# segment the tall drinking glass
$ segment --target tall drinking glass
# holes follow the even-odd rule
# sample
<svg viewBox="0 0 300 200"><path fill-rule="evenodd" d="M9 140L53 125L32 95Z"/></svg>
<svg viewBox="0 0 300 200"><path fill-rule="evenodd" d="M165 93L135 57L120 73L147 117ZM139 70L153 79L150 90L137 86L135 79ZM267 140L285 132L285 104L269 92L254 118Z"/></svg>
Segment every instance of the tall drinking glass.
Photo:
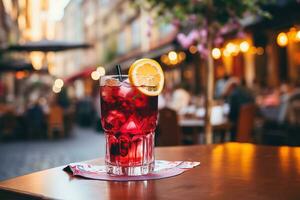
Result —
<svg viewBox="0 0 300 200"><path fill-rule="evenodd" d="M140 92L139 92L137 88L129 83L128 76L122 75L122 79L117 75L110 76L103 76L100 80L100 93L101 115L101 120L102 126L105 132L106 142L106 154L105 161L108 174L133 176L146 174L152 171L154 167L154 133L157 122L157 104L158 100L157 96L147 96Z"/></svg>

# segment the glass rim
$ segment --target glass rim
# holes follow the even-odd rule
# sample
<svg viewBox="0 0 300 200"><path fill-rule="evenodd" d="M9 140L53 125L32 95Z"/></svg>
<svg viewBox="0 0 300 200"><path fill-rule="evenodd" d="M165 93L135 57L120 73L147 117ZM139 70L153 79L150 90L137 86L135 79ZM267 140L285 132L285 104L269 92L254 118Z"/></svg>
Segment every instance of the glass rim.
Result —
<svg viewBox="0 0 300 200"><path fill-rule="evenodd" d="M117 75L104 75L99 78L109 77L114 78L118 78L119 76L124 77L128 77L128 75L126 74L119 75L115 74Z"/></svg>
<svg viewBox="0 0 300 200"><path fill-rule="evenodd" d="M106 79L110 79L110 78L114 79L119 79L120 75L104 75L100 77L99 80L99 84L100 86L104 86L105 84L102 82L105 81ZM147 85L143 86L133 86L136 87L155 87L157 86L150 85ZM123 74L120 76L124 79L128 79L129 77L129 75L123 75ZM119 83L125 80L120 81L118 80L119 82ZM152 77L151 74L150 76Z"/></svg>

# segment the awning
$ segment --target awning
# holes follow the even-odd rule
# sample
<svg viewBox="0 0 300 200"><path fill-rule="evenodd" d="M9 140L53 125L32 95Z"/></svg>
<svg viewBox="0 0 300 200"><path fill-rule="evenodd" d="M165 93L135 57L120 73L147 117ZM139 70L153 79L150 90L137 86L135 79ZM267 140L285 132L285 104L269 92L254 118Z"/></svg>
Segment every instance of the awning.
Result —
<svg viewBox="0 0 300 200"><path fill-rule="evenodd" d="M25 71L23 70L30 71L34 71L34 69L31 63L27 62L23 60L17 60L8 59L4 60L1 60L0 63L0 72L17 71Z"/></svg>
<svg viewBox="0 0 300 200"><path fill-rule="evenodd" d="M159 57L164 54L177 48L175 41L177 30L174 31L174 32L167 37L166 37L162 39L157 43L151 44L151 48L148 52L138 51L132 51L126 54L119 57L107 65L108 66L107 71L113 70L115 69L115 65L119 64L121 65L123 70L127 70L134 61L140 58L146 57L149 58L155 58Z"/></svg>
<svg viewBox="0 0 300 200"><path fill-rule="evenodd" d="M67 83L71 83L78 79L83 78L89 77L94 70L95 72L96 67L89 67L85 68L85 69L74 74L64 79L64 82Z"/></svg>
<svg viewBox="0 0 300 200"><path fill-rule="evenodd" d="M34 51L40 51L44 52L55 51L62 51L74 49L84 49L92 47L92 45L86 43L70 42L65 41L47 40L43 40L39 41L29 42L22 44L18 44L12 45L5 49L5 51L23 51L27 52Z"/></svg>

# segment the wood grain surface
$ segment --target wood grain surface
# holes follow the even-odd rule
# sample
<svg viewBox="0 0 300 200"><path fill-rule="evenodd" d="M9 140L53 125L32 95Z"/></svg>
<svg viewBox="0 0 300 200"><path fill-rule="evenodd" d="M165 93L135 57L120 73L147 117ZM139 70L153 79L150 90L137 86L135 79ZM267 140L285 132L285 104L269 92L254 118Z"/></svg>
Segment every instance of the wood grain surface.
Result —
<svg viewBox="0 0 300 200"><path fill-rule="evenodd" d="M119 200L124 199L179 199L183 200L194 199L252 199L300 199L300 147L281 147L259 146L251 144L233 143L227 143L223 144L170 147L164 147L156 148L156 159L177 160L200 161L202 165L188 171L183 174L172 178L150 181L126 182L111 182L85 179L73 177L62 170L64 166L34 173L27 175L0 182L0 199L30 199L34 198L75 199L115 199ZM88 163L99 164L103 164L103 158L91 161L87 161Z"/></svg>

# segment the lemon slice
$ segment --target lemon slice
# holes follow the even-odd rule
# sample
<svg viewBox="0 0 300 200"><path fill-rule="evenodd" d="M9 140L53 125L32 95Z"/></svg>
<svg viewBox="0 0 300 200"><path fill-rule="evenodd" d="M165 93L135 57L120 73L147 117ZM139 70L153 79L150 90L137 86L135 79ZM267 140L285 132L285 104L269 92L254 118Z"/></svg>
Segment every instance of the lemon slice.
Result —
<svg viewBox="0 0 300 200"><path fill-rule="evenodd" d="M159 63L152 59L145 58L135 61L130 67L129 72L128 74L130 83L135 86L136 86L139 91L146 95L151 96L158 96L161 92L163 88L164 82L164 76L163 71Z"/></svg>

